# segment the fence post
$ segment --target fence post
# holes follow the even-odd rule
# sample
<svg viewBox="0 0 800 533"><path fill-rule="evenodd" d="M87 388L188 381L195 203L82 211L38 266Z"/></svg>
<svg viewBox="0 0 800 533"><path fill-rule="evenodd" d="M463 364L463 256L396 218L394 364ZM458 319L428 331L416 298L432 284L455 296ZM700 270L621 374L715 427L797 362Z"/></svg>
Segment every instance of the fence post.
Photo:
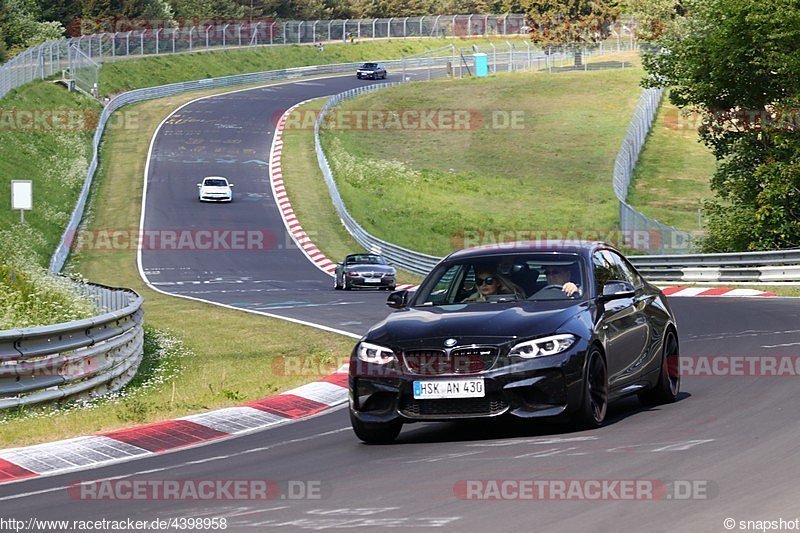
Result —
<svg viewBox="0 0 800 533"><path fill-rule="evenodd" d="M391 38L391 23L393 19L393 17L391 17L388 19L387 26L387 37L390 38Z"/></svg>
<svg viewBox="0 0 800 533"><path fill-rule="evenodd" d="M297 38L297 43L299 44L301 41L301 29L304 22L305 21L301 21L298 23L297 30L298 33Z"/></svg>

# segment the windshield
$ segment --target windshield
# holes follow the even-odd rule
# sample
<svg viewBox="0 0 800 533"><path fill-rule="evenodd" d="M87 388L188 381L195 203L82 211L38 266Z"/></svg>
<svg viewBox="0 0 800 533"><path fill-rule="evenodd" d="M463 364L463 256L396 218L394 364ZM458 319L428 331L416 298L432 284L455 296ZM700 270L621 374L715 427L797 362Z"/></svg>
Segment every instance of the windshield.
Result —
<svg viewBox="0 0 800 533"><path fill-rule="evenodd" d="M359 255L348 257L346 261L347 264L374 264L385 265L386 263L385 259L381 256L373 255L368 255Z"/></svg>
<svg viewBox="0 0 800 533"><path fill-rule="evenodd" d="M361 68L368 69L378 68L376 67L379 66L375 63L364 63Z"/></svg>
<svg viewBox="0 0 800 533"><path fill-rule="evenodd" d="M415 306L442 305L465 303L494 303L526 300L530 301L580 299L586 294L585 269L582 258L578 254L556 253L514 254L478 257L444 263L438 266L423 283L414 304Z"/></svg>
<svg viewBox="0 0 800 533"><path fill-rule="evenodd" d="M205 179L204 181L204 185L206 186L219 187L223 187L227 186L227 184L226 180L222 179Z"/></svg>

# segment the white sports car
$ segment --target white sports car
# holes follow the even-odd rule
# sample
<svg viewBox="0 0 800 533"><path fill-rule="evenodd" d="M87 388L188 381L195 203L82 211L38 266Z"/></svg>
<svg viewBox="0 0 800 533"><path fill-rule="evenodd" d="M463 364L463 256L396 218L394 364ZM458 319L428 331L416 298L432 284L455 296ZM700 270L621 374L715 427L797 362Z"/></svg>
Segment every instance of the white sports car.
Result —
<svg viewBox="0 0 800 533"><path fill-rule="evenodd" d="M213 176L203 178L202 183L198 183L199 199L201 201L232 202L232 190L233 184L228 182L225 177Z"/></svg>

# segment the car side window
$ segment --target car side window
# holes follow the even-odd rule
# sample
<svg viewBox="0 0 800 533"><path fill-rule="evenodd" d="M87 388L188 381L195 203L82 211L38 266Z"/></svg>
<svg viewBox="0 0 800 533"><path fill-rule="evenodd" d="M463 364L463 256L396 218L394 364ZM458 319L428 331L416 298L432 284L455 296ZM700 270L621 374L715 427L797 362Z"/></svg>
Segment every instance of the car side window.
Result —
<svg viewBox="0 0 800 533"><path fill-rule="evenodd" d="M623 258L618 254L608 250L603 252L603 253L611 264L615 273L618 277L616 279L629 282L632 286L637 287L641 286L642 284L641 278L631 269Z"/></svg>
<svg viewBox="0 0 800 533"><path fill-rule="evenodd" d="M458 285L453 283L455 277L463 274L463 267L460 265L453 265L445 271L431 291L425 303L441 304L446 303L453 303L455 294L450 294L455 292L455 287Z"/></svg>
<svg viewBox="0 0 800 533"><path fill-rule="evenodd" d="M596 290L598 295L602 293L604 285L609 281L616 279L615 277L616 273L606 257L601 251L595 251L592 256L592 262L594 274L594 279Z"/></svg>

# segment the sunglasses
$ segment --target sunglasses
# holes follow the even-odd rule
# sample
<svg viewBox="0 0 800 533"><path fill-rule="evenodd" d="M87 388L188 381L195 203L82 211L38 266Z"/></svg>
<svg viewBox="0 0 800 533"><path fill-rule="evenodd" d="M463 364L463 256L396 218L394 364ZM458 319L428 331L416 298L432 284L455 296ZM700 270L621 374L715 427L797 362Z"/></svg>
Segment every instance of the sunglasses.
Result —
<svg viewBox="0 0 800 533"><path fill-rule="evenodd" d="M488 277L484 278L477 278L475 283L479 286L486 284L487 285L492 285L495 283L495 279L492 277Z"/></svg>

